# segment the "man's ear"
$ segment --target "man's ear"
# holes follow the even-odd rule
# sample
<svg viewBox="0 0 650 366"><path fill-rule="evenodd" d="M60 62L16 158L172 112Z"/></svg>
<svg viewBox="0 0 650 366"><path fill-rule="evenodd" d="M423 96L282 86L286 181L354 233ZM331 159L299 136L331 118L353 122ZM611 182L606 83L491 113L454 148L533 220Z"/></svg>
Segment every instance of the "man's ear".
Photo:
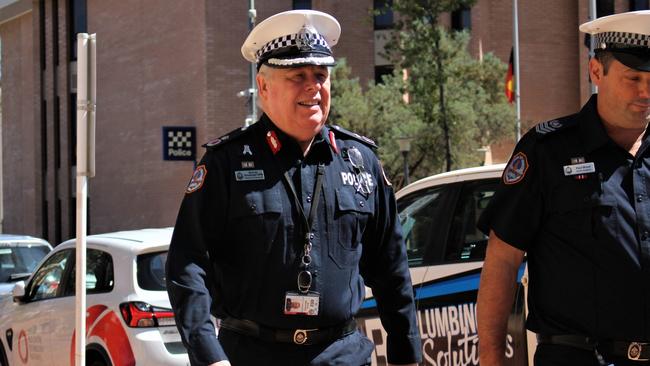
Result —
<svg viewBox="0 0 650 366"><path fill-rule="evenodd" d="M256 80L257 84L258 94L262 99L266 99L266 97L268 94L268 89L269 85L268 81L265 76L262 75L258 73L256 76Z"/></svg>
<svg viewBox="0 0 650 366"><path fill-rule="evenodd" d="M589 62L589 76L591 81L597 86L599 85L604 75L604 69L602 63L594 57L592 57Z"/></svg>

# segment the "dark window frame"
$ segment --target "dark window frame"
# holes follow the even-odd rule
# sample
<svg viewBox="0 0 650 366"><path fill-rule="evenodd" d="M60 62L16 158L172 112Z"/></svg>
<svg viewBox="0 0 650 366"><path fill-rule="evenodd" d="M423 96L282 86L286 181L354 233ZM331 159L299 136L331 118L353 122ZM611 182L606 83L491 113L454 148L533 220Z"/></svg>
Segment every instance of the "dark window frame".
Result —
<svg viewBox="0 0 650 366"><path fill-rule="evenodd" d="M374 0L373 5L374 14L373 18L373 22L374 30L394 29L394 15L392 7L392 0Z"/></svg>

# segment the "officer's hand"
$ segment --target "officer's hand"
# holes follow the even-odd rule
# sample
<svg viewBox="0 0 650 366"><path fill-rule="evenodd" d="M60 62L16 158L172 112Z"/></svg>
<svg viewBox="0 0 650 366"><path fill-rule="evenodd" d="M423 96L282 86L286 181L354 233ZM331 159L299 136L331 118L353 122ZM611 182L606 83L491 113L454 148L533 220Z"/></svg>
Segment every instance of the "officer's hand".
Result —
<svg viewBox="0 0 650 366"><path fill-rule="evenodd" d="M230 362L228 360L224 360L208 365L211 366L231 366Z"/></svg>

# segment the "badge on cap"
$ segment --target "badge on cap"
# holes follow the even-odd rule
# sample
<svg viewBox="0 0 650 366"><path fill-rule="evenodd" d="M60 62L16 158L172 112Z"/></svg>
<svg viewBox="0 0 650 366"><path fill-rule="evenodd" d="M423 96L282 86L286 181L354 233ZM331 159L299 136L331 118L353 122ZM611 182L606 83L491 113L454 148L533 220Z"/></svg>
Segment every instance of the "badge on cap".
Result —
<svg viewBox="0 0 650 366"><path fill-rule="evenodd" d="M503 182L508 185L517 183L521 181L525 176L526 172L528 168L527 156L523 152L519 152L513 156L508 164L505 169L503 175Z"/></svg>
<svg viewBox="0 0 650 366"><path fill-rule="evenodd" d="M193 193L201 188L204 182L207 175L207 168L203 165L201 165L196 168L188 185L186 189L187 194Z"/></svg>

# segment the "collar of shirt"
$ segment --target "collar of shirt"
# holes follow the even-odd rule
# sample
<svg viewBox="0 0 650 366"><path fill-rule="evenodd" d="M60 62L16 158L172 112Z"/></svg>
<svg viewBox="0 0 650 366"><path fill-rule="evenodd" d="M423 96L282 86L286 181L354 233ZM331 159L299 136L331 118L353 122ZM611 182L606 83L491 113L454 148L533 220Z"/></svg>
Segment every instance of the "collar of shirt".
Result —
<svg viewBox="0 0 650 366"><path fill-rule="evenodd" d="M594 94L582 108L578 115L580 134L583 140L583 146L585 147L587 154L611 142L611 140L606 132L601 119L597 112L597 94Z"/></svg>
<svg viewBox="0 0 650 366"><path fill-rule="evenodd" d="M264 126L263 130L266 135L266 131L274 131L275 134L280 143L281 147L277 154L282 154L283 156L294 157L298 159L303 159L303 153L298 143L290 136L278 128L266 114L263 114L259 122ZM307 159L313 156L321 157L322 156L332 156L326 152L336 150L330 146L336 143L330 140L329 126L324 125L320 132L315 136L308 154L304 159Z"/></svg>
<svg viewBox="0 0 650 366"><path fill-rule="evenodd" d="M594 94L578 114L580 133L583 139L587 154L605 145L610 144L617 146L607 134L597 110L597 94ZM650 143L650 135L646 129L643 139L642 145L639 149L639 153L647 149L647 148Z"/></svg>

